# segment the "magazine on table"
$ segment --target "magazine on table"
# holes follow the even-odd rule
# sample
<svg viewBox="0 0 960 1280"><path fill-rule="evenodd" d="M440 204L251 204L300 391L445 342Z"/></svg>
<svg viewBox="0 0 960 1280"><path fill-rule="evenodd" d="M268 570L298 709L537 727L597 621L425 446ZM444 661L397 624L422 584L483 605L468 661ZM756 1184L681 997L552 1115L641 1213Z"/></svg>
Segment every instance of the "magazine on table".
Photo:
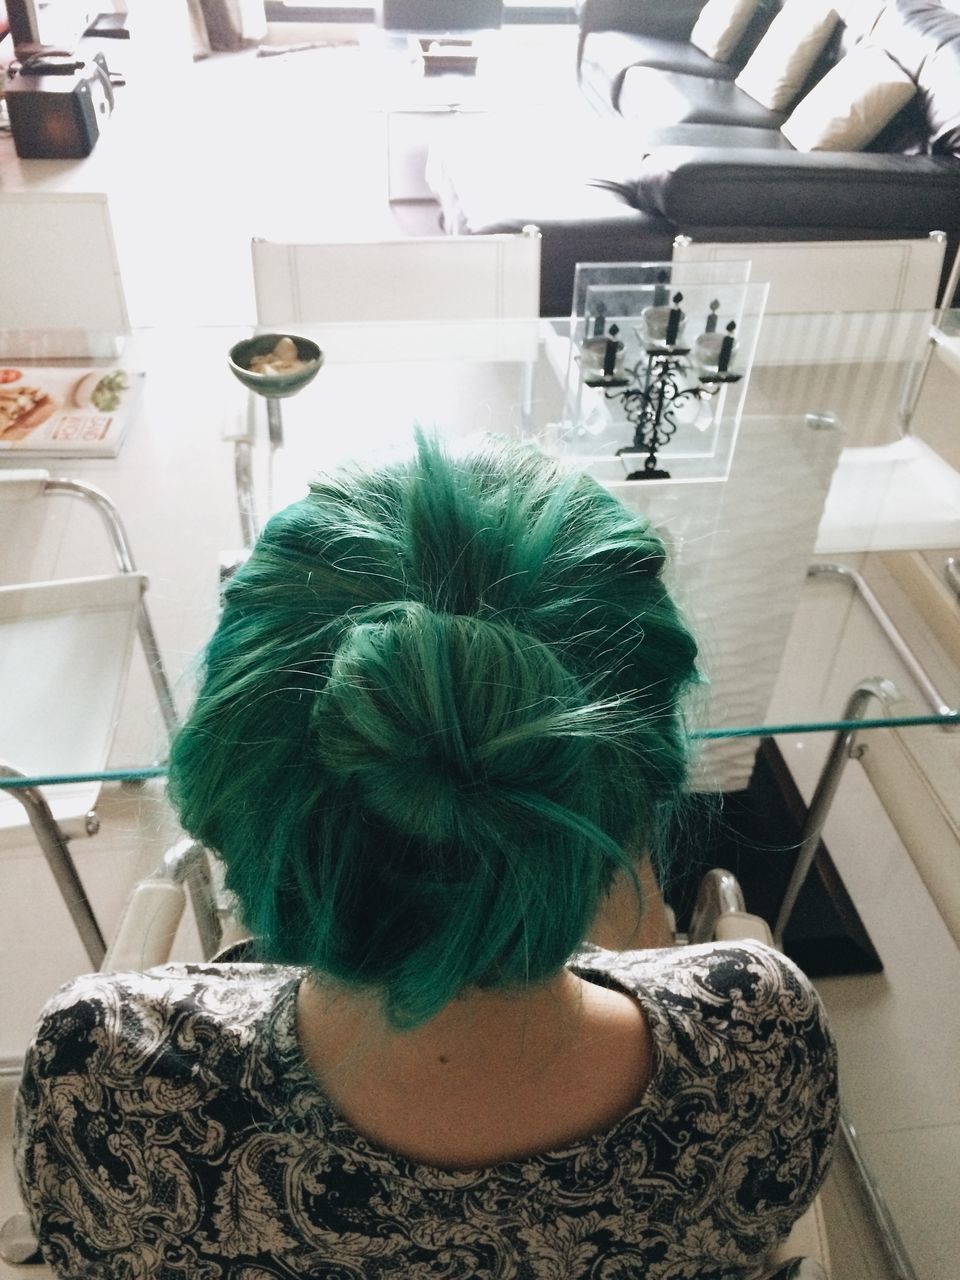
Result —
<svg viewBox="0 0 960 1280"><path fill-rule="evenodd" d="M38 366L7 364L0 359L0 452L39 457L116 457L134 412L145 377L143 372L118 367Z"/></svg>

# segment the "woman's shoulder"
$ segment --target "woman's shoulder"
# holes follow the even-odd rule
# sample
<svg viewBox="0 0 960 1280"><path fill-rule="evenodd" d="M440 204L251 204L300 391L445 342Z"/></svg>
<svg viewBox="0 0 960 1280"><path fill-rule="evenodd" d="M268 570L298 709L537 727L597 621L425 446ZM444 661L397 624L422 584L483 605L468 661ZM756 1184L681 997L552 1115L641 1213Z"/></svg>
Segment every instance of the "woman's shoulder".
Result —
<svg viewBox="0 0 960 1280"><path fill-rule="evenodd" d="M28 1071L46 1077L95 1070L101 1075L108 1063L113 1071L144 1071L149 1064L167 1064L166 1057L185 1065L213 1042L229 1043L238 1054L255 1042L265 1019L272 1017L285 995L292 999L301 971L268 964L168 964L154 969L82 975L64 984L47 1002L40 1013L27 1061Z"/></svg>
<svg viewBox="0 0 960 1280"><path fill-rule="evenodd" d="M625 985L645 988L653 985L682 1004L692 989L702 995L711 992L741 1003L767 999L779 992L786 994L815 993L812 984L794 962L771 946L758 940L747 939L734 942L717 942L655 949L615 951L587 944L576 955L571 962L578 972L604 974Z"/></svg>
<svg viewBox="0 0 960 1280"><path fill-rule="evenodd" d="M577 970L587 977L604 975L636 996L646 1011L661 1044L666 1040L691 1056L716 1059L716 1042L724 1042L730 1055L747 1057L754 1066L759 1066L754 1049L761 1045L770 1058L792 1042L803 1041L806 1059L829 1073L836 1054L823 1006L813 984L791 960L764 942L751 941L712 943L663 950L614 952L589 947L575 959ZM705 1043L715 1041L712 1050Z"/></svg>
<svg viewBox="0 0 960 1280"><path fill-rule="evenodd" d="M667 1137L666 1149L682 1151L684 1168L713 1171L716 1200L726 1215L734 1204L744 1213L738 1224L725 1217L723 1233L755 1239L761 1231L772 1247L811 1202L829 1167L839 1114L836 1050L823 1007L813 984L791 960L762 942L717 943L643 952L586 951L576 962L583 976L611 982L633 994L647 1014L655 1050L654 1072L641 1106L618 1129L627 1166L651 1129Z"/></svg>
<svg viewBox="0 0 960 1280"><path fill-rule="evenodd" d="M817 1165L824 1168L838 1114L837 1054L825 1011L814 985L791 960L767 944L753 941L723 942L653 951L616 953L591 949L577 964L584 976L597 975L631 992L645 1011L653 1038L656 1062L653 1083L644 1101L670 1114L686 1098L710 1095L741 1135L756 1131L790 1133L796 1149L814 1151Z"/></svg>
<svg viewBox="0 0 960 1280"><path fill-rule="evenodd" d="M233 963L197 962L193 963L172 963L145 970L128 970L83 974L64 983L46 1002L41 1012L41 1019L61 1014L80 1005L109 1006L121 1003L174 1006L181 1002L199 1002L211 1010L217 1009L220 1001L229 1001L232 996L241 1003L260 1002L291 981L299 980L303 971L292 967L260 963Z"/></svg>

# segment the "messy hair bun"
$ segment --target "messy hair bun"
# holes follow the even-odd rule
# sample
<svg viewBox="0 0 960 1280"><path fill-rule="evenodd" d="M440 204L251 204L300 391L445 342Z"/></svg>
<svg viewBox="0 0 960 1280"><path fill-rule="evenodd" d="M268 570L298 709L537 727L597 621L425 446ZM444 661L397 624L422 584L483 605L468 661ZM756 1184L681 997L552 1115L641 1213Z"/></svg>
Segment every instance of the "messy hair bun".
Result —
<svg viewBox="0 0 960 1280"><path fill-rule="evenodd" d="M420 440L416 459L371 473L349 473L316 482L308 497L272 518L251 556L226 589L222 620L207 650L202 686L193 712L174 743L169 784L186 828L221 855L245 918L271 960L299 964L380 990L395 1025L422 1023L467 986L521 986L554 974L581 941L616 870L632 868L682 788L687 760L678 697L695 675L695 647L662 584L663 548L655 535L608 492L533 452L507 447L452 461L436 443Z"/></svg>
<svg viewBox="0 0 960 1280"><path fill-rule="evenodd" d="M543 796L559 803L582 774L589 752L588 737L575 735L589 712L585 691L545 645L504 622L438 613L422 605L411 605L391 619L357 622L344 635L315 708L313 730L318 757L364 812L403 836L461 847L507 837L513 811Z"/></svg>

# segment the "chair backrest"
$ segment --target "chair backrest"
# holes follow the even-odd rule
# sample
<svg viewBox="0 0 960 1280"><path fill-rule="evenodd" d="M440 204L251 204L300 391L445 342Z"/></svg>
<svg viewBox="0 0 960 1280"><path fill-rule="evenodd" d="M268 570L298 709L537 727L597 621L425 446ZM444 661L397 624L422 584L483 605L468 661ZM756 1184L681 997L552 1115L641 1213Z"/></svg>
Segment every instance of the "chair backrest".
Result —
<svg viewBox="0 0 960 1280"><path fill-rule="evenodd" d="M127 674L146 578L134 572L112 575L0 587L0 705L4 706L0 754L23 774L94 773L106 765ZM99 783L77 783L53 789L49 798L53 813L68 835L77 834L99 791ZM11 792L0 792L0 843L27 824L23 809Z"/></svg>
<svg viewBox="0 0 960 1280"><path fill-rule="evenodd" d="M767 316L827 312L858 313L931 310L935 307L946 247L945 234L936 231L923 238L831 241L709 242L678 236L673 245L674 262L715 262L751 260L751 280L771 284L766 307Z"/></svg>
<svg viewBox="0 0 960 1280"><path fill-rule="evenodd" d="M526 227L521 235L411 237L387 241L312 243L288 243L256 238L251 243L258 324L405 321L457 321L534 318L539 314L540 232L536 227Z"/></svg>
<svg viewBox="0 0 960 1280"><path fill-rule="evenodd" d="M120 338L131 330L106 194L30 190L0 192L0 354L8 357L37 355L37 335L41 335L44 356L112 355L118 350Z"/></svg>
<svg viewBox="0 0 960 1280"><path fill-rule="evenodd" d="M944 266L946 235L932 231L928 237L847 241L698 242L682 235L674 241L673 260L680 263L699 262L751 261L751 281L770 283L765 314L754 365L824 365L889 359L889 353L901 352L907 362L918 360L936 303Z"/></svg>

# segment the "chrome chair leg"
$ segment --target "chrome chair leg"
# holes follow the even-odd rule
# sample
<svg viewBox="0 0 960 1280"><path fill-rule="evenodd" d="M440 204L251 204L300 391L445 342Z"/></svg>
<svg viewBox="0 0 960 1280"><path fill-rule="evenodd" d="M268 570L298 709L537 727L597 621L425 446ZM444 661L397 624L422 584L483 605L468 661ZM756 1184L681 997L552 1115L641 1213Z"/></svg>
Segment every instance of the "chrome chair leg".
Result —
<svg viewBox="0 0 960 1280"><path fill-rule="evenodd" d="M775 944L782 949L784 934L796 904L797 899L811 868L826 820L840 783L846 763L856 752L857 728L845 728L835 735L830 752L822 770L809 806L801 835L801 842L796 861L785 891L773 931ZM888 703L898 696L896 688L888 679L873 676L861 682L850 696L842 714L843 721L855 721L865 718L869 703L874 698Z"/></svg>
<svg viewBox="0 0 960 1280"><path fill-rule="evenodd" d="M740 913L746 910L744 897L738 881L732 872L719 868L714 868L707 872L701 879L689 926L688 943L695 944L712 941L716 934L717 923L721 916L728 913Z"/></svg>
<svg viewBox="0 0 960 1280"><path fill-rule="evenodd" d="M105 941L69 850L67 841L40 790L35 787L10 788L7 793L24 807L35 836L57 884L63 899L77 929L93 969L99 969L106 951ZM0 761L0 777L11 779L24 778L23 773ZM88 816L90 834L95 833L98 824L95 814Z"/></svg>
<svg viewBox="0 0 960 1280"><path fill-rule="evenodd" d="M783 935L813 860L821 833L847 761L856 751L857 728L846 728L836 735L811 801L801 837L801 846L773 931L776 945L782 947ZM951 704L931 678L860 573L846 565L816 561L807 570L808 578L830 578L851 584L925 697L930 709L934 714L957 719L960 709ZM851 694L842 714L842 720L850 722L865 718L869 701L874 698L888 705L899 696L895 684L882 677L871 677L859 683ZM944 725L944 731L951 731L955 725Z"/></svg>
<svg viewBox="0 0 960 1280"><path fill-rule="evenodd" d="M189 895L203 955L208 960L215 955L221 944L223 935L217 898L207 852L204 846L186 837L165 853L158 877L177 883L185 884Z"/></svg>
<svg viewBox="0 0 960 1280"><path fill-rule="evenodd" d="M234 467L238 506L238 511L243 547L248 552L254 545L259 534L259 526L257 518L253 479L251 439L243 438L234 441Z"/></svg>

